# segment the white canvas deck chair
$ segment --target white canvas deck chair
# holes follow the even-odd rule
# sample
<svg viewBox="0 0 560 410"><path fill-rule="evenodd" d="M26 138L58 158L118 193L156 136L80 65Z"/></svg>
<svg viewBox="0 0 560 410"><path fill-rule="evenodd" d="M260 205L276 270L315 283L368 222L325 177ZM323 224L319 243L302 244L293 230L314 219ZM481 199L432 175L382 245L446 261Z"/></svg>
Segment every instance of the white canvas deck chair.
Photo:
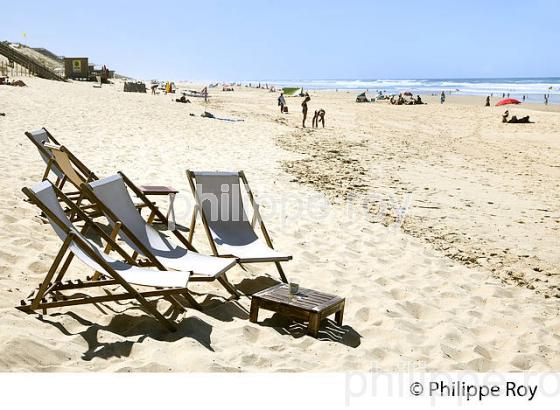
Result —
<svg viewBox="0 0 560 410"><path fill-rule="evenodd" d="M141 255L147 259L147 264L162 270L172 269L193 271L190 281L211 281L216 280L232 295L237 298L239 294L233 285L227 280L226 272L238 263L236 258L221 258L199 254L186 238L176 228L170 231L183 246L178 246L151 225L156 216L169 227L167 219L156 206L148 200L141 190L132 183L122 172L113 176L101 179L82 186L83 190L90 200L96 203L101 211L107 218L113 227L120 223L119 237L135 251L134 257ZM143 218L135 207L129 192L129 188L152 211L147 221Z"/></svg>
<svg viewBox="0 0 560 410"><path fill-rule="evenodd" d="M191 272L187 271L161 271L134 266L136 262L114 241L114 235L109 235L101 229L55 186L49 181L44 181L30 189L23 187L23 191L30 201L40 208L47 217L50 224L63 243L51 267L37 290L26 301L22 300L20 310L31 312L42 309L45 314L47 309L74 305L136 299L147 313L152 315L169 330L176 330L175 324L163 316L146 298L159 296L167 299L176 307L184 308L175 297L180 294L190 300L187 287ZM95 272L93 277L75 282L63 282L64 277L74 256ZM59 201L63 201L76 212L80 214L86 225L80 231L72 224L63 210ZM109 292L100 296L85 296L83 291L87 289L119 285L125 291L117 294ZM97 244L83 235L90 229L107 242L105 250L100 249ZM115 260L109 254L110 250L116 251L126 262ZM148 291L139 291L132 285L154 288ZM62 291L78 291L79 293L65 296Z"/></svg>
<svg viewBox="0 0 560 410"><path fill-rule="evenodd" d="M191 242L195 228L197 216L199 212L211 247L214 255L219 256L231 255L239 258L239 263L274 262L283 282L288 283L280 262L292 260L292 256L282 254L274 250L271 240L243 171L235 172L196 172L187 170L187 177L196 202L191 221L189 238ZM240 185L244 186L253 209L252 222L249 222L243 202ZM265 242L257 236L254 228L258 222Z"/></svg>
<svg viewBox="0 0 560 410"><path fill-rule="evenodd" d="M55 185L60 188L62 188L64 178L64 174L53 162L52 153L44 147L45 143L60 145L58 141L50 134L46 128L42 128L31 132L25 132L25 134L38 150L41 157L47 166L42 180L47 179L50 172L54 173L56 177Z"/></svg>

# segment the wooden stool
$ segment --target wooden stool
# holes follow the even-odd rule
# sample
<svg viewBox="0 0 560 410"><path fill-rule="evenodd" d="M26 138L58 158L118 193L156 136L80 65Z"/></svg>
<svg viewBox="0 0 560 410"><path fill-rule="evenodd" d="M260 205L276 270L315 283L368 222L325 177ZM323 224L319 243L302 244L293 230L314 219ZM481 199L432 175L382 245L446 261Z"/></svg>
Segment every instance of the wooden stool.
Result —
<svg viewBox="0 0 560 410"><path fill-rule="evenodd" d="M308 331L313 337L317 337L321 321L331 315L335 313L335 321L340 326L342 325L345 299L338 296L324 293L310 289L300 288L298 293L295 296L290 294L288 285L282 283L254 294L252 298L250 313L250 321L256 323L258 319L258 311L261 308L308 321Z"/></svg>
<svg viewBox="0 0 560 410"><path fill-rule="evenodd" d="M176 222L175 217L174 204L175 196L179 191L171 187L167 186L157 186L143 185L138 188L147 196L151 196L166 195L169 197L169 204L168 211L166 217L169 224L168 228L174 231ZM171 222L169 219L171 216Z"/></svg>

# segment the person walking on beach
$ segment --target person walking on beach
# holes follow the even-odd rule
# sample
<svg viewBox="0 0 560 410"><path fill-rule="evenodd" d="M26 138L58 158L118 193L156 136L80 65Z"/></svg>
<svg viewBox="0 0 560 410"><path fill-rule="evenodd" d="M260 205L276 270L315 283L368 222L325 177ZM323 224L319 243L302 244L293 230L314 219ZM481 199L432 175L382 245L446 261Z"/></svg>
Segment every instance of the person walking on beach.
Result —
<svg viewBox="0 0 560 410"><path fill-rule="evenodd" d="M446 92L442 91L440 97L440 103L442 104L444 103L446 98L445 93Z"/></svg>
<svg viewBox="0 0 560 410"><path fill-rule="evenodd" d="M310 100L311 99L309 95L307 95L304 99L301 105L302 105L302 112L303 116L302 127L305 128L305 123L307 116L308 108L307 104Z"/></svg>
<svg viewBox="0 0 560 410"><path fill-rule="evenodd" d="M278 104L280 107L281 113L284 113L284 108L286 104L285 98L283 92L281 92L279 97L278 98Z"/></svg>

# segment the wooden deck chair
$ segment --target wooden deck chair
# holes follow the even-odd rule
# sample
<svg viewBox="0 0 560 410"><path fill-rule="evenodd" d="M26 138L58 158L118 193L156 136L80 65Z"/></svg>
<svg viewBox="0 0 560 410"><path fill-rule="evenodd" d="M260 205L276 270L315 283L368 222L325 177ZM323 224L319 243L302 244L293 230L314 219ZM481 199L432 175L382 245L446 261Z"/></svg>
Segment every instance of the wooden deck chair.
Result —
<svg viewBox="0 0 560 410"><path fill-rule="evenodd" d="M227 280L226 272L238 263L236 258L221 258L199 254L186 238L176 228L171 231L183 246L178 246L170 241L166 236L152 227L151 223L157 217L169 226L167 219L147 198L122 172L118 174L83 185L83 190L91 201L95 202L113 226L120 222L119 236L136 252L133 256L141 255L147 258L147 263L162 270L171 269L192 271L191 281L211 281L216 280L232 295L238 299L239 294L233 285ZM148 206L151 212L147 222L136 209L128 190L133 193Z"/></svg>
<svg viewBox="0 0 560 410"><path fill-rule="evenodd" d="M43 179L47 179L50 172L54 173L56 177L55 186L62 188L64 181L64 174L53 162L52 153L44 147L45 143L60 145L58 141L52 136L46 128L42 128L31 132L25 132L25 134L38 150L41 157L47 166Z"/></svg>
<svg viewBox="0 0 560 410"><path fill-rule="evenodd" d="M45 143L44 146L52 155L52 165L56 166L63 174L62 184L67 181L71 183L77 190L69 193L67 191L65 194L72 199L78 207L87 212L90 217L100 216L94 203L82 204L85 198L81 189L82 184L99 179L96 175L65 147L57 144ZM43 180L48 179L49 167L47 166ZM72 214L71 219L76 216Z"/></svg>
<svg viewBox="0 0 560 410"><path fill-rule="evenodd" d="M42 309L45 314L47 309L74 305L136 299L147 313L151 314L169 330L176 330L175 324L163 316L146 298L159 296L168 299L174 306L183 308L174 295L188 295L187 284L192 273L188 271L160 271L134 266L135 262L114 240L115 230L111 236L102 230L69 199L49 181L44 181L32 188L22 188L25 194L47 217L50 224L63 243L62 247L56 256L52 265L38 289L26 301L22 300L20 310L31 312ZM63 282L64 275L75 256L96 273L85 281L71 282ZM71 223L58 201L63 201L76 212L80 213L85 222L84 228L80 231ZM114 294L108 292L101 296L85 296L82 291L89 288L100 288L119 285L125 292ZM104 252L93 242L83 235L91 229L108 243ZM107 254L111 250L115 250L126 262L115 260ZM139 291L132 285L155 288L148 291ZM77 290L80 293L72 295L63 295L62 291Z"/></svg>
<svg viewBox="0 0 560 410"><path fill-rule="evenodd" d="M239 263L274 262L283 282L288 282L280 262L292 260L292 256L282 254L273 249L272 242L261 216L253 195L243 171L235 172L195 172L187 170L187 177L196 202L191 221L188 241L192 241L198 213L199 213L214 255L232 255L239 258ZM242 182L253 208L253 215L252 222L249 222L244 206L240 186ZM265 243L258 237L254 228L258 221Z"/></svg>

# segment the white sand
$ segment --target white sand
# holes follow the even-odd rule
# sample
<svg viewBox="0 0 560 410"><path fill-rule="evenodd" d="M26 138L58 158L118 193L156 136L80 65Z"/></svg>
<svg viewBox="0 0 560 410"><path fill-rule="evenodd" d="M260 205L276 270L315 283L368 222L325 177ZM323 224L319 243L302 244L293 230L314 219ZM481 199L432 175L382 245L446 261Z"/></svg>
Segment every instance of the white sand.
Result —
<svg viewBox="0 0 560 410"><path fill-rule="evenodd" d="M292 113L284 117L278 113L275 95L259 90L214 91L206 109L219 116L246 120L233 123L201 118L203 103L175 104L171 96L122 93L122 84L95 89L88 83L64 84L26 77L27 88L0 87L0 138L1 144L0 229L0 371L38 370L43 371L215 371L440 370L514 371L518 370L560 370L560 321L557 296L559 283L558 206L560 113L509 108L516 115L528 113L538 122L532 125L500 125L501 109L478 107L473 99L451 98L446 105L432 104L421 107L395 107L382 104L354 105L352 93L312 93L311 112L322 105L327 111L327 130L304 131L299 128L299 98L287 99ZM304 326L262 310L259 325L248 322L249 298L223 304L224 290L216 285L198 284L192 286L205 311L190 310L178 317L179 331L170 335L133 303L54 309L43 316L25 314L13 308L41 281L61 243L49 227L38 222L36 208L22 201L21 188L39 181L45 166L22 132L44 126L101 177L121 170L139 184L170 184L182 191L177 200L178 223L188 225L191 202L184 170L244 170L262 206L261 210L277 249L293 254L294 260L284 265L288 278L305 286L347 297L343 329L329 323L317 340L304 335ZM375 206L367 212L349 214L342 200L349 184L362 194L372 189L378 198L396 197L390 204L402 204L408 193L410 205L401 228ZM274 283L278 276L273 265L251 265L248 273L237 267L228 276L241 291L250 293ZM194 245L210 252L199 225ZM75 279L89 274L77 261L70 272ZM321 213L316 206L333 202Z"/></svg>

